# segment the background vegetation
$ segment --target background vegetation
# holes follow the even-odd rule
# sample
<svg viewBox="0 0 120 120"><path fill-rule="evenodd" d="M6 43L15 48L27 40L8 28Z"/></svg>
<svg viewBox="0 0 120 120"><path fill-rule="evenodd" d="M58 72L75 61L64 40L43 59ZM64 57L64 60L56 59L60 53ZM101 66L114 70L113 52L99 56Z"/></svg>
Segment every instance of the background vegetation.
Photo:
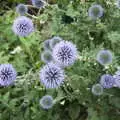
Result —
<svg viewBox="0 0 120 120"><path fill-rule="evenodd" d="M31 4L30 0L7 0L0 3L0 45L0 64L7 63L11 63L17 69L18 75L15 85L3 88L2 86L0 89L0 120L120 120L120 88L115 88L104 90L104 94L100 96L94 96L91 92L91 88L93 84L98 83L101 75L105 73L109 73L114 74L120 64L120 9L117 8L115 4L115 0L54 0L50 0L49 3L50 5L41 10L40 15L38 15L38 19L31 18L36 26L36 31L29 36L24 38L19 37L14 34L11 29L14 19L18 16L15 11L16 5L22 2L25 4ZM66 69L66 73L68 77L65 81L64 85L58 89L45 89L40 83L38 73L39 75L39 69L45 64L40 60L40 55L43 49L42 42L54 36L59 36L66 40L69 40L76 44L79 51L80 57L73 66ZM103 48L110 49L114 54L114 59L112 64L106 68L105 68L96 62L96 53ZM88 9L93 3L97 3L102 5L104 9L104 16L96 21L91 20L88 16ZM56 101L57 101L53 108L49 110L43 110L39 105L39 100L42 96L47 94L51 94ZM29 13L36 16L38 12L38 9L29 8Z"/></svg>

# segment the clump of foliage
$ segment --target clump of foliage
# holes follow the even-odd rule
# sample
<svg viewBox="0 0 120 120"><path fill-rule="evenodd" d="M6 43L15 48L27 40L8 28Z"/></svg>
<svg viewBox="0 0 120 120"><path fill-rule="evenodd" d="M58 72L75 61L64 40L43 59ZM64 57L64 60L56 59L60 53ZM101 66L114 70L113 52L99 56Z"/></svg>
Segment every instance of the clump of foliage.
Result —
<svg viewBox="0 0 120 120"><path fill-rule="evenodd" d="M35 7L37 6L31 4L31 1L25 2L30 4L25 4L22 0L16 3L20 4L22 3L27 6L28 10L24 17L31 19L34 24L34 32L32 32L28 35L24 37L15 35L12 30L12 26L15 19L20 15L14 11L16 11L16 5L15 7L16 0L13 1L9 0L8 3L13 3L12 5L6 4L6 6L10 9L2 10L0 18L0 66L7 63L12 64L17 72L17 77L15 81L12 85L6 87L0 86L0 119L5 120L120 120L120 86L120 74L119 70L120 62L120 50L119 52L120 44L119 45L120 37L120 11L115 0L56 0L49 0L49 2L44 2L45 6L41 8ZM45 41L49 39L54 38L54 36L58 36L65 40L69 41L76 45L78 53L77 59L73 65L62 68L65 72L65 76L64 83L60 87L52 89L47 89L40 81L39 72L41 68L45 65L44 61L41 59L41 55L46 47L45 46ZM110 61L110 64L104 65L100 64L96 59L97 54L103 49L112 51L112 61ZM88 11L92 5L98 5L102 6L103 12L102 16L99 18L93 19L89 16ZM52 97L53 101L52 107L49 109L43 109L40 104L40 99L45 95L50 95ZM106 75L110 74L117 84L115 84L106 89L103 85L106 85L108 81L104 80L105 83L100 84L101 76ZM95 85L99 85L95 92L100 92L100 90L104 90L98 95L92 93L93 89ZM46 101L46 104L49 104L49 101ZM2 79L0 73L0 80ZM2 75L7 75L5 73Z"/></svg>

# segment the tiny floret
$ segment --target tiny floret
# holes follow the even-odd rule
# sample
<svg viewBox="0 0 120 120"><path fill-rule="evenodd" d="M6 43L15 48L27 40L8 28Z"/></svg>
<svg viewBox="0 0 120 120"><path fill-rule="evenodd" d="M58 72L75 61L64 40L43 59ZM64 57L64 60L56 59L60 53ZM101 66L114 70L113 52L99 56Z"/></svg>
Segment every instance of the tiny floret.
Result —
<svg viewBox="0 0 120 120"><path fill-rule="evenodd" d="M14 22L12 27L13 31L16 35L24 37L24 36L28 36L30 33L34 31L34 26L32 20L27 17L23 16L19 16L21 17L16 18Z"/></svg>
<svg viewBox="0 0 120 120"><path fill-rule="evenodd" d="M108 88L108 89L113 87L115 83L115 81L112 75L106 74L105 74L101 76L100 84L104 87L102 88Z"/></svg>
<svg viewBox="0 0 120 120"><path fill-rule="evenodd" d="M92 86L92 93L97 96L104 94L103 93L103 88L100 84L96 84Z"/></svg>
<svg viewBox="0 0 120 120"><path fill-rule="evenodd" d="M53 58L56 63L61 66L66 67L71 65L74 64L74 63L77 58L77 50L76 46L72 43L68 41L62 41L58 43L58 45L57 43L53 49Z"/></svg>
<svg viewBox="0 0 120 120"><path fill-rule="evenodd" d="M49 95L45 95L47 96L43 96L40 100L40 104L43 109L48 109L52 108L53 104L53 97Z"/></svg>
<svg viewBox="0 0 120 120"><path fill-rule="evenodd" d="M46 63L52 62L53 60L52 56L52 52L47 50L41 53L41 60Z"/></svg>
<svg viewBox="0 0 120 120"><path fill-rule="evenodd" d="M1 64L0 67L0 85L3 86L8 86L12 84L13 84L14 80L16 80L17 73L16 72L16 71L11 64Z"/></svg>
<svg viewBox="0 0 120 120"><path fill-rule="evenodd" d="M45 1L43 0L32 0L33 7L34 6L38 8L41 8L45 6Z"/></svg>
<svg viewBox="0 0 120 120"><path fill-rule="evenodd" d="M23 15L27 13L28 11L27 5L26 7L24 4L18 4L16 8L16 12L21 15Z"/></svg>
<svg viewBox="0 0 120 120"><path fill-rule="evenodd" d="M112 63L112 53L108 50L100 50L97 55L97 58L96 58L98 62L102 65L107 65Z"/></svg>
<svg viewBox="0 0 120 120"><path fill-rule="evenodd" d="M89 17L93 18L91 19L95 19L99 18L103 16L104 11L101 5L93 5L89 8L88 13Z"/></svg>
<svg viewBox="0 0 120 120"><path fill-rule="evenodd" d="M60 86L64 81L64 71L59 67L55 64L53 63L49 63L43 67L40 71L40 80L43 85L47 88L56 88Z"/></svg>

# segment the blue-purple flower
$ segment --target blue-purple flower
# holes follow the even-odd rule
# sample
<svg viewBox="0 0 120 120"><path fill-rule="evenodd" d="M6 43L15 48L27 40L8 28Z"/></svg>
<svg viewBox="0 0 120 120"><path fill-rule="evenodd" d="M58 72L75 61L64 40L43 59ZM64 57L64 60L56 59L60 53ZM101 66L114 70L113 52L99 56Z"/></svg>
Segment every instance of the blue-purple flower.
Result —
<svg viewBox="0 0 120 120"><path fill-rule="evenodd" d="M18 4L16 8L16 12L21 15L23 15L27 13L28 11L28 9L26 5L22 4Z"/></svg>
<svg viewBox="0 0 120 120"><path fill-rule="evenodd" d="M43 85L47 88L56 88L60 86L64 81L64 71L59 67L55 64L53 63L49 63L43 67L40 71L40 80Z"/></svg>
<svg viewBox="0 0 120 120"><path fill-rule="evenodd" d="M97 96L104 94L103 93L103 88L101 84L96 84L92 86L92 93Z"/></svg>
<svg viewBox="0 0 120 120"><path fill-rule="evenodd" d="M34 26L32 20L27 17L23 16L19 16L21 17L16 18L14 22L12 27L13 31L16 35L24 37L25 36L27 36L34 31Z"/></svg>
<svg viewBox="0 0 120 120"><path fill-rule="evenodd" d="M43 96L40 100L40 104L43 109L48 109L52 108L53 104L53 100L52 96L48 95Z"/></svg>
<svg viewBox="0 0 120 120"><path fill-rule="evenodd" d="M102 65L107 65L112 63L112 57L113 59L112 53L108 50L100 50L97 55L97 58L96 58L98 62Z"/></svg>
<svg viewBox="0 0 120 120"><path fill-rule="evenodd" d="M104 11L101 5L96 5L98 4L94 5L93 5L89 8L88 13L89 17L93 18L91 19L96 19L102 17L104 12Z"/></svg>
<svg viewBox="0 0 120 120"><path fill-rule="evenodd" d="M114 77L115 81L115 86L120 88L120 70L118 70L113 77Z"/></svg>
<svg viewBox="0 0 120 120"><path fill-rule="evenodd" d="M117 0L116 3L117 7L120 8L120 0Z"/></svg>
<svg viewBox="0 0 120 120"><path fill-rule="evenodd" d="M43 44L44 51L45 50L51 51L52 50L50 46L50 43L51 39L47 39L49 40L45 40Z"/></svg>
<svg viewBox="0 0 120 120"><path fill-rule="evenodd" d="M63 40L61 39L63 38L61 38L57 36L53 37L50 41L50 47L53 49L57 43L58 43Z"/></svg>
<svg viewBox="0 0 120 120"><path fill-rule="evenodd" d="M40 8L44 7L45 5L45 1L43 0L32 0L32 3L35 7Z"/></svg>
<svg viewBox="0 0 120 120"><path fill-rule="evenodd" d="M105 74L101 76L100 83L103 87L104 88L112 88L114 86L115 82L115 80L112 75L108 74Z"/></svg>
<svg viewBox="0 0 120 120"><path fill-rule="evenodd" d="M42 52L41 55L41 60L46 63L52 62L53 60L52 56L52 52L48 50L46 50Z"/></svg>
<svg viewBox="0 0 120 120"><path fill-rule="evenodd" d="M76 46L72 43L68 41L62 41L57 44L56 45L53 49L53 58L56 63L61 66L66 67L71 65L74 64L74 63L77 58L77 50Z"/></svg>
<svg viewBox="0 0 120 120"><path fill-rule="evenodd" d="M17 73L16 72L16 71L11 64L1 64L0 67L0 85L3 86L8 86L12 84L13 84L14 80L16 80Z"/></svg>
<svg viewBox="0 0 120 120"><path fill-rule="evenodd" d="M52 50L55 46L55 45L61 41L62 41L62 38L61 38L57 36L56 36L52 38L44 41L43 46L45 50L49 50L52 51Z"/></svg>

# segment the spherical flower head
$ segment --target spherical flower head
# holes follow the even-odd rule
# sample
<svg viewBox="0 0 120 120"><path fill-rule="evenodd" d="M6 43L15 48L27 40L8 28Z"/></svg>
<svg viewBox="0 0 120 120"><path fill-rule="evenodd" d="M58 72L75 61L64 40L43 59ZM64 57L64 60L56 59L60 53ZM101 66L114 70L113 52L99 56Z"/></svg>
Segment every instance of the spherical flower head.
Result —
<svg viewBox="0 0 120 120"><path fill-rule="evenodd" d="M8 86L12 84L13 84L13 83L16 78L17 74L15 70L11 64L1 64L0 67L0 85L3 86Z"/></svg>
<svg viewBox="0 0 120 120"><path fill-rule="evenodd" d="M34 6L38 8L41 8L45 6L45 1L41 0L32 0L33 7Z"/></svg>
<svg viewBox="0 0 120 120"><path fill-rule="evenodd" d="M40 104L43 109L48 109L52 108L53 104L53 100L52 96L48 95L44 96L40 99Z"/></svg>
<svg viewBox="0 0 120 120"><path fill-rule="evenodd" d="M97 55L97 60L101 65L105 65L113 63L112 62L112 53L108 50L100 50Z"/></svg>
<svg viewBox="0 0 120 120"><path fill-rule="evenodd" d="M17 13L21 15L23 15L27 13L28 11L27 5L26 7L24 4L19 4L18 6L17 4L16 11Z"/></svg>
<svg viewBox="0 0 120 120"><path fill-rule="evenodd" d="M51 51L52 50L50 46L51 39L47 39L49 40L45 40L43 44L44 51L45 50Z"/></svg>
<svg viewBox="0 0 120 120"><path fill-rule="evenodd" d="M117 0L116 3L117 7L120 8L120 0Z"/></svg>
<svg viewBox="0 0 120 120"><path fill-rule="evenodd" d="M49 63L53 61L52 54L52 52L47 50L45 51L41 54L41 60L46 63Z"/></svg>
<svg viewBox="0 0 120 120"><path fill-rule="evenodd" d="M62 38L56 36L52 38L50 42L50 47L52 48L56 47L54 46L61 41L62 41Z"/></svg>
<svg viewBox="0 0 120 120"><path fill-rule="evenodd" d="M106 74L105 74L101 76L100 84L104 87L102 88L108 88L108 89L113 87L115 83L115 81L112 75Z"/></svg>
<svg viewBox="0 0 120 120"><path fill-rule="evenodd" d="M40 80L43 85L47 88L57 88L58 87L63 83L64 79L64 71L59 67L55 64L53 63L49 63L43 67L40 71Z"/></svg>
<svg viewBox="0 0 120 120"><path fill-rule="evenodd" d="M100 84L96 84L92 86L92 93L97 96L104 94L103 93L103 88Z"/></svg>
<svg viewBox="0 0 120 120"><path fill-rule="evenodd" d="M114 75L115 82L115 86L120 88L120 75Z"/></svg>
<svg viewBox="0 0 120 120"><path fill-rule="evenodd" d="M53 58L56 63L61 66L66 67L71 65L74 64L74 63L77 58L77 50L76 46L72 43L67 41L62 41L57 44L56 45L53 49Z"/></svg>
<svg viewBox="0 0 120 120"><path fill-rule="evenodd" d="M93 5L89 8L88 13L89 17L93 18L91 19L96 19L102 17L103 15L104 10L103 9L101 5Z"/></svg>
<svg viewBox="0 0 120 120"><path fill-rule="evenodd" d="M120 70L118 70L114 76L113 76L115 80L115 86L120 88Z"/></svg>
<svg viewBox="0 0 120 120"><path fill-rule="evenodd" d="M21 16L17 18L14 22L12 27L13 31L16 35L24 37L24 36L28 36L30 33L34 31L34 26L31 19L28 18L24 16Z"/></svg>

